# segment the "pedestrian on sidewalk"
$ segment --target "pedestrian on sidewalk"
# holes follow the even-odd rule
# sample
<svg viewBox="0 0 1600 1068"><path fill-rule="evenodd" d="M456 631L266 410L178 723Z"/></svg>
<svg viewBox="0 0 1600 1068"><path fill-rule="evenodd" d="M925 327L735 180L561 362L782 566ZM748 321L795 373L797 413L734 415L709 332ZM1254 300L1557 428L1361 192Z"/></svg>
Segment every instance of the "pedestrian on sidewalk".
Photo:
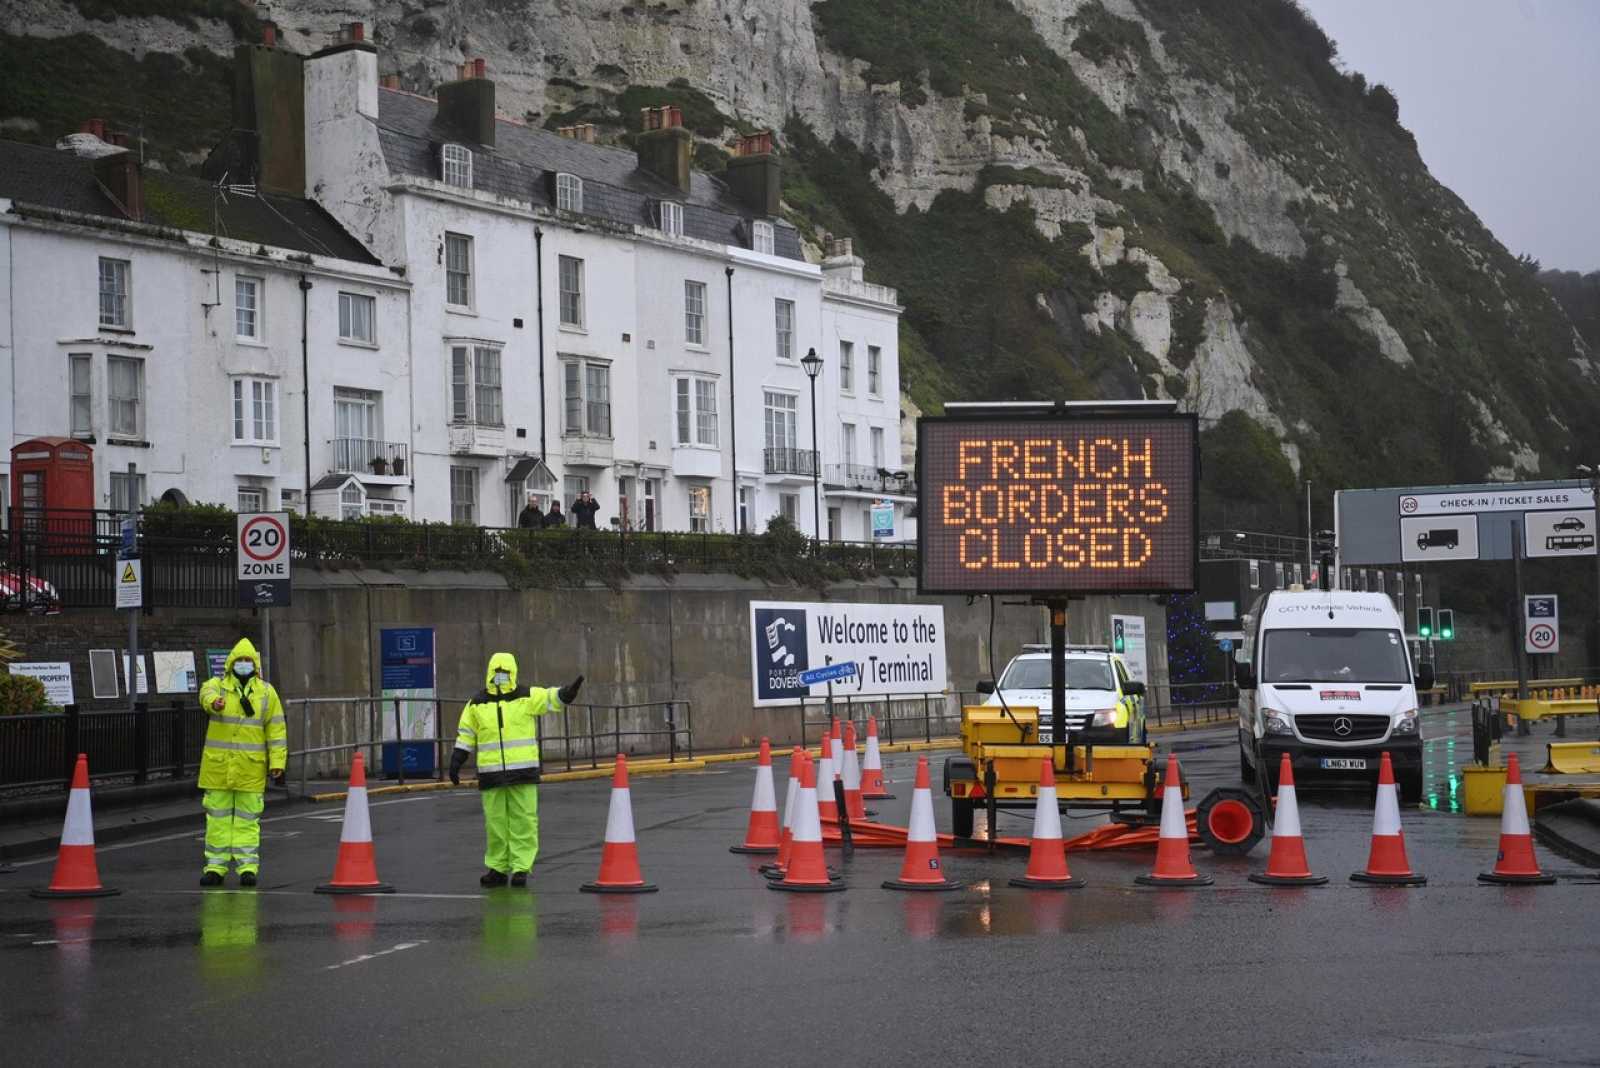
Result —
<svg viewBox="0 0 1600 1068"><path fill-rule="evenodd" d="M486 835L485 870L479 884L486 887L525 886L538 852L538 809L537 786L540 776L540 756L536 724L537 717L564 709L576 696L585 678L581 675L563 688L530 688L517 685L517 662L511 653L497 652L490 657L486 673L486 686L462 711L449 771L450 782L459 786L461 768L475 753Z"/></svg>
<svg viewBox="0 0 1600 1068"><path fill-rule="evenodd" d="M600 507L588 491L583 491L573 505L571 511L574 518L574 524L576 528L593 530L597 529L596 516Z"/></svg>
<svg viewBox="0 0 1600 1068"><path fill-rule="evenodd" d="M549 510L546 514L543 521L545 528L562 527L566 525L566 517L561 508L560 500L553 500Z"/></svg>
<svg viewBox="0 0 1600 1068"><path fill-rule="evenodd" d="M520 513L518 519L518 527L524 529L542 529L545 518L535 495L530 494L527 499L527 503Z"/></svg>
<svg viewBox="0 0 1600 1068"><path fill-rule="evenodd" d="M223 884L230 863L237 868L241 888L256 887L259 869L260 820L264 807L264 793L268 774L280 784L283 780L287 754L286 723L278 693L259 673L260 656L251 641L241 638L226 658L222 676L207 679L199 690L199 702L209 718L198 783L206 815L205 864L200 884L209 888Z"/></svg>

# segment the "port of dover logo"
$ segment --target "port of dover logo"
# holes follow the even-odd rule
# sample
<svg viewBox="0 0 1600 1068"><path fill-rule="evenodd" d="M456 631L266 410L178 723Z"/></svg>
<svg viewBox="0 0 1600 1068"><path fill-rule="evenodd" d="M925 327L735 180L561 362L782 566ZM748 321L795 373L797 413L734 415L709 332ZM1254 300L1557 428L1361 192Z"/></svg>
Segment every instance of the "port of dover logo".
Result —
<svg viewBox="0 0 1600 1068"><path fill-rule="evenodd" d="M810 688L800 681L800 674L810 668L806 609L756 609L754 613L754 654L757 659L758 698L762 700L806 695Z"/></svg>

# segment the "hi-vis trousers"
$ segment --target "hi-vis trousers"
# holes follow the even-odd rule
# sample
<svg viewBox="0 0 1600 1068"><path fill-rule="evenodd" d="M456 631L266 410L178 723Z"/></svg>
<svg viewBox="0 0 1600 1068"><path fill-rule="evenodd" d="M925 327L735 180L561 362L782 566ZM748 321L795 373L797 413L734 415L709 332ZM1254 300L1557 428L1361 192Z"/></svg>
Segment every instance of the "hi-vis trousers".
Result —
<svg viewBox="0 0 1600 1068"><path fill-rule="evenodd" d="M519 784L487 788L480 791L483 809L486 837L485 863L487 868L503 873L530 872L538 851L538 807L537 786L533 784Z"/></svg>
<svg viewBox="0 0 1600 1068"><path fill-rule="evenodd" d="M203 804L206 812L205 857L205 870L225 875L231 861L241 873L259 871L260 820L264 807L264 791L206 790L203 794Z"/></svg>

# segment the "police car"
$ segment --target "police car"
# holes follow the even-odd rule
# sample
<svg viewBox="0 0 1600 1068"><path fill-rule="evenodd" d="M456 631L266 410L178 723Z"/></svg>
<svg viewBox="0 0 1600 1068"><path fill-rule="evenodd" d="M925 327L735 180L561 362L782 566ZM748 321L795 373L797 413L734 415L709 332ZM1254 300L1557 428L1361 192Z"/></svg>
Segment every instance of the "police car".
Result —
<svg viewBox="0 0 1600 1068"><path fill-rule="evenodd" d="M1111 744L1142 744L1145 739L1144 685L1131 678L1122 657L1103 646L1067 645L1066 649L1064 711L1067 729L1074 743ZM1050 650L1048 645L1025 645L1022 652L1009 662L997 685L989 679L978 683L978 691L988 695L983 704L990 707L1008 706L1038 707L1040 716L1039 743L1050 743L1053 739Z"/></svg>

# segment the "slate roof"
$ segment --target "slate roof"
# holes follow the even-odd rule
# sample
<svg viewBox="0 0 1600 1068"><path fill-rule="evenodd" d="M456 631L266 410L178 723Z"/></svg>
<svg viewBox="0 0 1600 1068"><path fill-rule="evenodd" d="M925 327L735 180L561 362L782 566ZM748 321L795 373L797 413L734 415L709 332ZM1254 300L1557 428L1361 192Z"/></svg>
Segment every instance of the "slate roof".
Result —
<svg viewBox="0 0 1600 1068"><path fill-rule="evenodd" d="M217 202L213 217L214 186L204 179L146 168L143 172L145 223L210 235L215 225L219 237L371 265L379 262L318 205L307 200L270 194L247 196L232 194ZM128 218L95 179L93 161L57 149L0 140L0 197L55 209L122 220Z"/></svg>
<svg viewBox="0 0 1600 1068"><path fill-rule="evenodd" d="M439 147L446 142L464 143L473 149L473 188L543 208L554 209L553 175L560 171L584 179L583 213L624 225L655 226L654 203L665 198L684 204L684 235L720 244L750 248L749 225L757 216L733 194L724 183L699 171L691 172L691 192L686 198L676 186L639 167L635 153L625 148L587 143L505 119L497 119L495 147L476 145L438 118L436 101L399 90L380 89L378 122L381 148L393 173L440 180ZM780 219L770 219L774 227L774 250L778 256L802 261L799 237L792 225Z"/></svg>

